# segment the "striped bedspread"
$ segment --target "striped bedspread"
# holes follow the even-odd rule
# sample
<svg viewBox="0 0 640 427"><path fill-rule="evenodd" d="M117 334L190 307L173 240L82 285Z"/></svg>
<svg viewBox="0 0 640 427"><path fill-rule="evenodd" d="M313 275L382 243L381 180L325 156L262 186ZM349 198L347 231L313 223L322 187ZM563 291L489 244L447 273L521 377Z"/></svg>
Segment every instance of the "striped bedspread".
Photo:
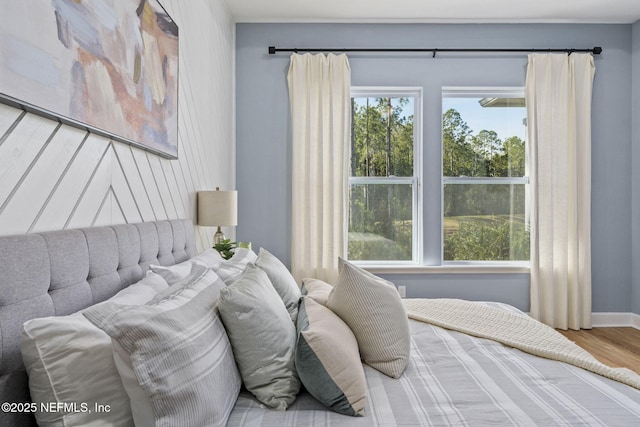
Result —
<svg viewBox="0 0 640 427"><path fill-rule="evenodd" d="M455 299L406 299L404 303L409 318L465 333L478 337L490 339L538 356L571 364L631 386L640 390L640 376L627 368L612 368L601 363L589 353L553 329L524 314L483 303Z"/></svg>
<svg viewBox="0 0 640 427"><path fill-rule="evenodd" d="M640 426L640 391L623 384L568 364L535 356L490 340L479 338L410 319L412 334L411 358L405 374L396 381L365 365L369 396L365 417L357 418L340 415L329 411L308 394L302 393L287 412L280 412L267 409L261 405L246 391L242 392L231 415L228 426L267 426L274 427L297 426L529 426Z"/></svg>

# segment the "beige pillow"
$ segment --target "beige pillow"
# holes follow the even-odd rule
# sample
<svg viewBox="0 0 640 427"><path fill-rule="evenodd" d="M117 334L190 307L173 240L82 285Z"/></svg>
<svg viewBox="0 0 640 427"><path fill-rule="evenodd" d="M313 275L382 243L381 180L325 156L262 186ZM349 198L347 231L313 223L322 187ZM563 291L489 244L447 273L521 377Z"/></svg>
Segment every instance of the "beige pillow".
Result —
<svg viewBox="0 0 640 427"><path fill-rule="evenodd" d="M347 325L332 311L308 297L302 297L297 319L298 339L296 349L295 365L300 379L308 392L325 405L334 411L348 416L364 416L367 397L366 381L363 367L359 354L356 338Z"/></svg>
<svg viewBox="0 0 640 427"><path fill-rule="evenodd" d="M330 284L318 279L308 278L302 279L302 294L309 297L320 304L326 306L330 293L333 288Z"/></svg>
<svg viewBox="0 0 640 427"><path fill-rule="evenodd" d="M327 307L336 313L351 329L356 337L363 361L370 366L393 378L399 378L405 370L410 355L410 335L407 315L396 288L393 284L362 269L340 258L339 263L339 276L337 282L329 296Z"/></svg>

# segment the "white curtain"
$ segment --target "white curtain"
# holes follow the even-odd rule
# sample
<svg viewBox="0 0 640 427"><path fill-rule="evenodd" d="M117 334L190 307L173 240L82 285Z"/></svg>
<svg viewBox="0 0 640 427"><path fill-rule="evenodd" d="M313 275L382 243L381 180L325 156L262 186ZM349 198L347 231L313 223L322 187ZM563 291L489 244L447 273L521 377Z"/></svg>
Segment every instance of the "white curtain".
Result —
<svg viewBox="0 0 640 427"><path fill-rule="evenodd" d="M347 189L350 128L350 67L346 55L330 55L292 54L288 76L292 126L292 213L291 272L298 281L306 277L313 277L333 283L338 276L338 256L344 257L346 252L346 229Z"/></svg>
<svg viewBox="0 0 640 427"><path fill-rule="evenodd" d="M591 99L595 67L591 54L529 54L526 84L526 95L529 145L528 160L530 184L531 269L531 316L555 328L566 329L591 328L591 144Z"/></svg>

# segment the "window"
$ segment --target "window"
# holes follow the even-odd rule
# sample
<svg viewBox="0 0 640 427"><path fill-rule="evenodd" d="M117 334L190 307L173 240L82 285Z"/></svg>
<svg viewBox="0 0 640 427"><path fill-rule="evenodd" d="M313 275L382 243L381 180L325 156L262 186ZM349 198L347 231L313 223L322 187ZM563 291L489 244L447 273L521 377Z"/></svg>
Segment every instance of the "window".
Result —
<svg viewBox="0 0 640 427"><path fill-rule="evenodd" d="M525 222L527 176L525 169L526 111L523 89L480 89L444 88L443 92L442 149L443 190L442 221L443 245L443 259L444 263L459 261L518 261L529 260L529 232Z"/></svg>
<svg viewBox="0 0 640 427"><path fill-rule="evenodd" d="M442 140L428 142L435 145L442 144L442 157L424 157L430 171L442 166L442 186L436 181L429 181L425 190L432 194L441 189L442 204L428 202L423 213L421 198L422 156L422 92L420 88L369 88L353 87L352 92L352 130L349 186L348 239L347 255L349 259L371 265L390 264L423 264L427 266L524 261L529 261L529 232L525 222L528 179L525 168L526 128L526 111L523 88L444 88L442 94ZM425 219L425 236L430 236L428 241L422 242L422 223ZM439 232L442 239L440 245L437 239Z"/></svg>
<svg viewBox="0 0 640 427"><path fill-rule="evenodd" d="M352 121L351 158L349 186L348 259L360 261L417 262L419 250L418 232L419 216L418 178L420 172L419 159L421 111L421 88L361 88L353 87L352 92Z"/></svg>

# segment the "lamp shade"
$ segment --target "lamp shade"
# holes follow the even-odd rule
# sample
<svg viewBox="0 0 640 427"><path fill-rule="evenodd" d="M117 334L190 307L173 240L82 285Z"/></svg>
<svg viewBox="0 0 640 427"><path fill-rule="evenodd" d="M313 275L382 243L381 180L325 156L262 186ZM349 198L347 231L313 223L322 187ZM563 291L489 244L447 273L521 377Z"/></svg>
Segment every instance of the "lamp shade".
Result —
<svg viewBox="0 0 640 427"><path fill-rule="evenodd" d="M201 191L197 193L197 224L203 226L237 226L237 191L223 191L217 190L215 191Z"/></svg>

